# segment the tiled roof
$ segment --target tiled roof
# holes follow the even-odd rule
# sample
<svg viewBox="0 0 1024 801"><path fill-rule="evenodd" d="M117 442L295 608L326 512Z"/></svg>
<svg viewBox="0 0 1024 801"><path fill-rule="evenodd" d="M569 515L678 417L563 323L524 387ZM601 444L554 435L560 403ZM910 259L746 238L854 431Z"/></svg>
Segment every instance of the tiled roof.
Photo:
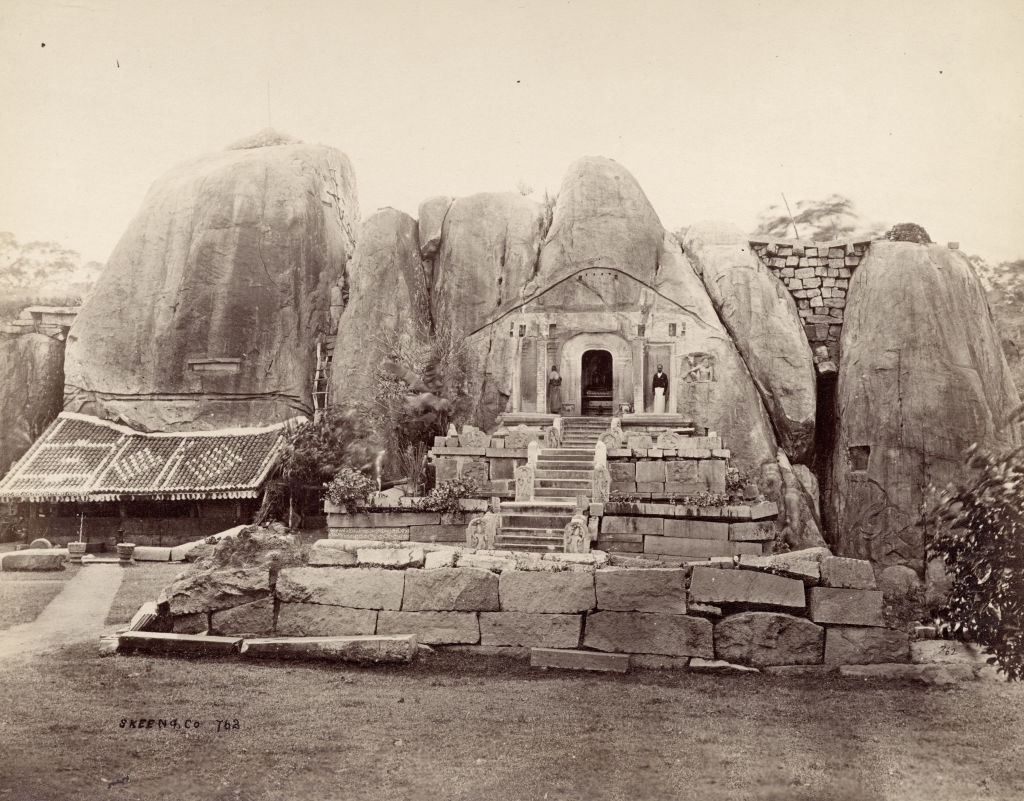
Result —
<svg viewBox="0 0 1024 801"><path fill-rule="evenodd" d="M100 419L63 411L0 482L0 501L60 502L67 501L103 501L141 497L164 500L257 497L283 443L285 423L264 428L236 429L202 432L147 434Z"/></svg>

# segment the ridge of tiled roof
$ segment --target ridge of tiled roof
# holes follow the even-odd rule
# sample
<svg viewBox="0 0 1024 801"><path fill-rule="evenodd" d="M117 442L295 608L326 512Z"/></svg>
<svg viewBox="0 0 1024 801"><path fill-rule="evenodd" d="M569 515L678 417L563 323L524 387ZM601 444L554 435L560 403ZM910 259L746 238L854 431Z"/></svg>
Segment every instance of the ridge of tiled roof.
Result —
<svg viewBox="0 0 1024 801"><path fill-rule="evenodd" d="M305 421L303 417L260 428L238 428L191 432L139 432L127 426L72 412L62 412L0 481L0 501L58 502L79 501L106 501L142 497L165 500L257 497L276 460L287 427Z"/></svg>

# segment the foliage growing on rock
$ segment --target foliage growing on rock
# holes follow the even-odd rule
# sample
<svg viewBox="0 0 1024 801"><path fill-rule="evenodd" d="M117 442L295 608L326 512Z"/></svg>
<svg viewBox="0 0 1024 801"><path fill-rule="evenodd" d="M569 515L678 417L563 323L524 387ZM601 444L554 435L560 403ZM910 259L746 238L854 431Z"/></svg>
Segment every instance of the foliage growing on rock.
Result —
<svg viewBox="0 0 1024 801"><path fill-rule="evenodd" d="M279 567L306 563L306 559L302 550L294 538L283 525L277 523L267 526L254 525L244 528L235 536L224 537L217 541L210 554L196 561L196 569L217 568Z"/></svg>
<svg viewBox="0 0 1024 801"><path fill-rule="evenodd" d="M367 423L355 410L329 406L315 421L298 427L291 431L278 463L278 469L282 478L292 487L324 484L331 479L345 466L367 471L372 469L380 450Z"/></svg>
<svg viewBox="0 0 1024 801"><path fill-rule="evenodd" d="M930 533L926 544L928 556L942 559L952 583L946 610L955 635L987 647L994 655L989 659L1012 680L1024 679L1024 446L993 453L976 445L969 448L967 466L973 471L964 481L940 494L937 501L922 517ZM1013 415L1010 423L1024 420L1023 405Z"/></svg>
<svg viewBox="0 0 1024 801"><path fill-rule="evenodd" d="M461 510L460 500L472 497L478 490L476 482L472 480L462 479L455 479L438 484L425 496L418 501L418 508L427 511L438 511L444 513L454 513Z"/></svg>
<svg viewBox="0 0 1024 801"><path fill-rule="evenodd" d="M331 503L345 507L350 511L367 504L369 496L378 489L376 482L360 471L349 467L342 467L327 486L326 497Z"/></svg>
<svg viewBox="0 0 1024 801"><path fill-rule="evenodd" d="M902 223L894 225L886 234L885 238L891 241L900 241L911 242L919 244L930 244L932 241L923 227L914 223Z"/></svg>

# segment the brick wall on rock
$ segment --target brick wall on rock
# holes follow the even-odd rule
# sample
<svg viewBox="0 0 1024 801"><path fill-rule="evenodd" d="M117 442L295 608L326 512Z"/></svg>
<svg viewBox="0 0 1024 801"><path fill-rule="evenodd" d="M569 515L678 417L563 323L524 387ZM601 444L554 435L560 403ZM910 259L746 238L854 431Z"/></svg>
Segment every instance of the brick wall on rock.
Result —
<svg viewBox="0 0 1024 801"><path fill-rule="evenodd" d="M838 241L818 242L765 238L750 240L751 249L782 283L788 288L794 299L819 370L828 360L837 365L839 357L839 341L843 324L850 279L868 250L871 242Z"/></svg>

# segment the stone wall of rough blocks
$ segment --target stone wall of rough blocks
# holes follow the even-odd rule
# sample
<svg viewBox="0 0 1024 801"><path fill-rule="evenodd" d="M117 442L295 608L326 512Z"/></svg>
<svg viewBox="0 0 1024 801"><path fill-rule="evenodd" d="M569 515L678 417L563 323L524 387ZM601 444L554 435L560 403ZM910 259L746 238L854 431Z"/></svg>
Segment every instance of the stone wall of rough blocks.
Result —
<svg viewBox="0 0 1024 801"><path fill-rule="evenodd" d="M838 364L840 338L851 276L870 246L870 242L839 241L817 242L766 238L750 240L750 248L760 259L786 286L794 298L817 364L829 361ZM819 348L826 348L828 353L821 352Z"/></svg>
<svg viewBox="0 0 1024 801"><path fill-rule="evenodd" d="M717 436L695 436L685 438L685 446L673 449L627 447L608 450L608 465L611 478L611 495L624 495L647 500L655 500L694 495L704 492L720 494L726 492L726 470L731 451L722 448L721 438Z"/></svg>
<svg viewBox="0 0 1024 801"><path fill-rule="evenodd" d="M229 635L330 636L413 633L419 642L433 646L482 646L518 654L525 648L552 648L630 654L638 665L685 667L690 660L718 659L751 666L854 664L909 661L908 632L886 626L882 600L869 562L825 556L824 548L773 557L742 556L713 566L609 567L604 554L547 555L440 548L434 550L323 540L313 546L309 565L283 568L276 575L267 570L225 570L223 579L207 574L203 591L172 593L162 601L175 631L185 633L209 632Z"/></svg>

